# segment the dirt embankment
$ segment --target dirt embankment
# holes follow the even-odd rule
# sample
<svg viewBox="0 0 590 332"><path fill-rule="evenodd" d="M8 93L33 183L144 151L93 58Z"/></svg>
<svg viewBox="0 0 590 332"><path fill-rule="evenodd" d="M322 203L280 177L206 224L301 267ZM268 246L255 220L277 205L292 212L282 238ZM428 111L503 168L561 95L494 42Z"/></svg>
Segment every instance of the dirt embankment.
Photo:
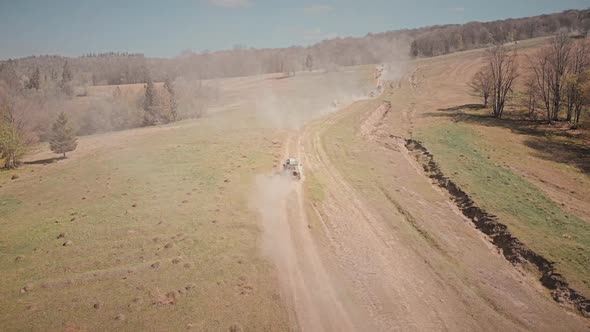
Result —
<svg viewBox="0 0 590 332"><path fill-rule="evenodd" d="M371 140L375 138L378 130L382 125L384 119L388 114L391 109L391 103L387 102L384 102L364 120L360 127L360 133L363 138Z"/></svg>
<svg viewBox="0 0 590 332"><path fill-rule="evenodd" d="M557 272L553 263L530 249L511 234L506 225L502 224L496 216L489 213L477 206L470 196L451 180L443 174L431 153L419 141L397 137L390 134L390 138L402 140L409 153L413 155L423 168L425 172L434 183L448 192L456 205L467 218L472 221L476 228L491 238L494 245L501 249L503 256L514 265L533 265L541 274L540 282L551 292L553 299L559 303L574 307L585 317L590 317L590 300L571 288L563 276Z"/></svg>

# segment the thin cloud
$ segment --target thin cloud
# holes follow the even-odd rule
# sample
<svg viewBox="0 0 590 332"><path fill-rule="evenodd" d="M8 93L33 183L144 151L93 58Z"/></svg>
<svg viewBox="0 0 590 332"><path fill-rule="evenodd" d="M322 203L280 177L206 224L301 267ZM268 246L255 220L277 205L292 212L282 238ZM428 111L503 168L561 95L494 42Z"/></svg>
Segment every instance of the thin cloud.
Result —
<svg viewBox="0 0 590 332"><path fill-rule="evenodd" d="M324 4L313 4L315 5L306 6L303 10L306 14L311 15L315 15L322 14L330 12L334 9L332 6Z"/></svg>
<svg viewBox="0 0 590 332"><path fill-rule="evenodd" d="M253 3L252 0L208 0L209 4L220 7L227 8L241 8L250 6Z"/></svg>
<svg viewBox="0 0 590 332"><path fill-rule="evenodd" d="M449 11L456 13L462 13L466 10L465 9L464 7L453 7L455 8L450 8Z"/></svg>

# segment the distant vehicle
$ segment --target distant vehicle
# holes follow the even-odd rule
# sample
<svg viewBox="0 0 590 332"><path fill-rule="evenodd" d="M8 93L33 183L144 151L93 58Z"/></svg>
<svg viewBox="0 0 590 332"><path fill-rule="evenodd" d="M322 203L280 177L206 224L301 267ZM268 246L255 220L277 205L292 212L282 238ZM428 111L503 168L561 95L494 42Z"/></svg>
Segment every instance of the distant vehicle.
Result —
<svg viewBox="0 0 590 332"><path fill-rule="evenodd" d="M294 158L288 158L283 165L283 171L290 176L298 180L302 179L301 178L302 170L302 165L298 159Z"/></svg>

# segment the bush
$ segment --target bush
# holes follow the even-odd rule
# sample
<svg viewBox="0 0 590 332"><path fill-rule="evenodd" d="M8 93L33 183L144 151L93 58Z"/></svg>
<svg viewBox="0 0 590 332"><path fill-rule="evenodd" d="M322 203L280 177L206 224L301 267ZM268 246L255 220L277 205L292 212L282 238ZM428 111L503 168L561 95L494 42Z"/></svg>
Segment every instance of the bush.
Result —
<svg viewBox="0 0 590 332"><path fill-rule="evenodd" d="M9 169L17 167L19 164L26 151L26 141L22 130L16 125L7 121L0 122L0 156L4 161L4 167Z"/></svg>

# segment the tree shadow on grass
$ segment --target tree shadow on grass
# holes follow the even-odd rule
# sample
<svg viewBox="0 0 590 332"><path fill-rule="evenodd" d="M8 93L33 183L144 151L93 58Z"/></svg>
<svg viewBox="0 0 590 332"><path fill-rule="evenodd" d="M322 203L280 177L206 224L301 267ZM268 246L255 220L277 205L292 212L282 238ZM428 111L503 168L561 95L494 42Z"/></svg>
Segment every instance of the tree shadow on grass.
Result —
<svg viewBox="0 0 590 332"><path fill-rule="evenodd" d="M567 130L564 126L554 125L549 125L546 121L532 120L530 119L507 116L501 119L497 119L490 115L465 113L460 110L473 109L473 108L461 106L438 110L446 112L432 112L424 114L430 117L441 117L448 118L455 122L459 122L492 127L497 127L509 129L515 133L530 136L523 141L526 146L533 149L538 152L534 156L541 158L574 166L586 174L590 174L590 145L587 139L584 139L582 132L578 130Z"/></svg>
<svg viewBox="0 0 590 332"><path fill-rule="evenodd" d="M443 108L437 110L440 111L456 111L466 109L472 109L477 110L485 108L485 105L481 104L463 104L465 105L453 106L455 107Z"/></svg>
<svg viewBox="0 0 590 332"><path fill-rule="evenodd" d="M545 139L532 138L525 140L524 144L538 152L535 156L545 159L572 165L576 167L586 174L590 174L590 148L589 146L569 141L558 141L550 139Z"/></svg>
<svg viewBox="0 0 590 332"><path fill-rule="evenodd" d="M49 164L60 160L67 159L62 156L58 156L60 157L56 157L38 160L30 161L24 161L23 164L32 165L44 165Z"/></svg>

